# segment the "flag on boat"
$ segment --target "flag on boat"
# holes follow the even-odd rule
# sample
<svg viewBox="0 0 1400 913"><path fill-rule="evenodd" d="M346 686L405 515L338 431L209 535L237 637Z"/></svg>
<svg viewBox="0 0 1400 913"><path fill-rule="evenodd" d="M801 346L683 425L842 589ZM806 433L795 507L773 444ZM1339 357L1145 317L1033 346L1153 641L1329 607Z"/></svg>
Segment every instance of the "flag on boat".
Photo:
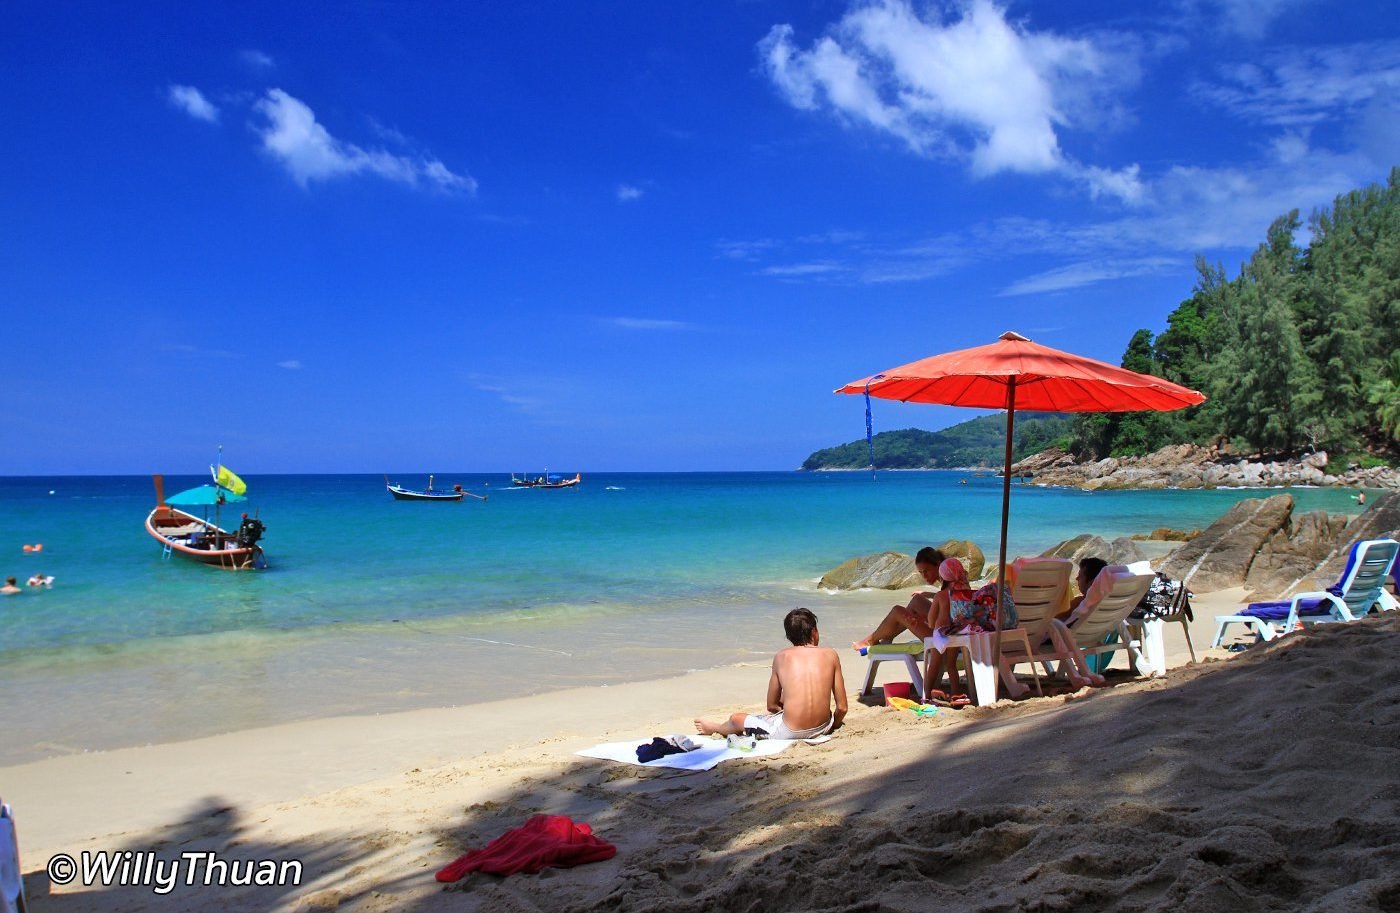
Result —
<svg viewBox="0 0 1400 913"><path fill-rule="evenodd" d="M211 467L216 483L236 495L245 495L247 487L243 480L225 466L221 465L215 470Z"/></svg>

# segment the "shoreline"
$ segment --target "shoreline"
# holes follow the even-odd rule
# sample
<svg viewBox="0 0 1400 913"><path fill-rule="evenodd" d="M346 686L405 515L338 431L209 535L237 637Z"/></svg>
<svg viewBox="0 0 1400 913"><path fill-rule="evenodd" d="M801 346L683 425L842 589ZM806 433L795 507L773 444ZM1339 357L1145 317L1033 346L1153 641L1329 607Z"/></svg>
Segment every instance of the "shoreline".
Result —
<svg viewBox="0 0 1400 913"><path fill-rule="evenodd" d="M0 751L0 767L328 718L478 705L502 687L522 696L544 695L581 687L610 687L721 667L763 655L775 618L798 604L809 606L832 627L881 612L901 596L895 591L823 592L812 583L801 589L778 584L763 602L743 600L733 605L655 608L639 615L633 605L550 619L546 610L505 627L470 616L321 626L312 629L225 632L146 640L126 648L77 648L80 659L55 664L44 653L2 673L7 689L29 697L7 715L7 743Z"/></svg>

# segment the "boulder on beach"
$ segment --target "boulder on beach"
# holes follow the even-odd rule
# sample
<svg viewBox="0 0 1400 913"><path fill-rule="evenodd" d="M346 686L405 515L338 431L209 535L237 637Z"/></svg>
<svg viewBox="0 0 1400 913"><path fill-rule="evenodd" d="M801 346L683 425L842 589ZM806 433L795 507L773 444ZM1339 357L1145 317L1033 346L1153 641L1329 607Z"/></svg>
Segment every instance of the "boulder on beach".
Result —
<svg viewBox="0 0 1400 913"><path fill-rule="evenodd" d="M1293 581L1281 591L1279 595L1290 595L1297 592L1320 591L1337 582L1344 568L1352 544L1358 540L1393 538L1400 539L1400 492L1384 492L1367 509L1346 524L1325 557L1313 571ZM1269 594L1260 591L1259 598L1276 598Z"/></svg>
<svg viewBox="0 0 1400 913"><path fill-rule="evenodd" d="M1266 540L1250 565L1245 584L1259 599L1272 599L1287 591L1305 577L1311 576L1344 538L1348 517L1340 515L1330 515L1322 511L1314 511L1293 518Z"/></svg>
<svg viewBox="0 0 1400 913"><path fill-rule="evenodd" d="M1198 592L1209 592L1244 584L1256 555L1268 540L1284 527L1291 514L1294 502L1291 495L1282 494L1260 499L1246 499L1237 503L1219 519L1198 536L1174 552L1160 569L1171 578L1189 580L1192 589Z"/></svg>
<svg viewBox="0 0 1400 913"><path fill-rule="evenodd" d="M1093 557L1099 558L1110 564L1125 564L1148 559L1146 554L1137 542L1127 537L1120 537L1111 541L1099 536L1090 534L1083 534L1064 541L1043 553L1044 556L1066 558L1077 564L1082 558Z"/></svg>
<svg viewBox="0 0 1400 913"><path fill-rule="evenodd" d="M958 558L964 566L969 580L976 580L980 578L986 565L986 561L983 551L974 543L967 540L949 540L937 547L945 556ZM917 579L922 583L922 576Z"/></svg>
<svg viewBox="0 0 1400 913"><path fill-rule="evenodd" d="M826 573L819 582L819 587L825 589L848 590L865 588L886 589L904 589L920 585L925 581L916 569L913 557L895 552L885 552L851 559Z"/></svg>

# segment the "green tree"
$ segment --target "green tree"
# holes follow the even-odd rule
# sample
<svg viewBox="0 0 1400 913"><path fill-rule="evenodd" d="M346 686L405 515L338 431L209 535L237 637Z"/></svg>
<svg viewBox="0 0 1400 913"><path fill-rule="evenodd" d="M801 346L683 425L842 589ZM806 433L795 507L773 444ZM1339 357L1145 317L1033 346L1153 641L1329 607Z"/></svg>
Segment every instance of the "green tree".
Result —
<svg viewBox="0 0 1400 913"><path fill-rule="evenodd" d="M1396 441L1400 441L1400 350L1392 353L1387 365L1386 374L1373 383L1368 392L1368 402L1375 406L1376 419L1382 431Z"/></svg>

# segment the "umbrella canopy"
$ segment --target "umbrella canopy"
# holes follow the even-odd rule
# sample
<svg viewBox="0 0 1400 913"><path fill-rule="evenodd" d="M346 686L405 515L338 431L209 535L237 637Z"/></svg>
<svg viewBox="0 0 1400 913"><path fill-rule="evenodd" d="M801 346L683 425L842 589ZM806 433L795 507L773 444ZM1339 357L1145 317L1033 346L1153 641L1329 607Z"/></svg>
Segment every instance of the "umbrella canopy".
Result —
<svg viewBox="0 0 1400 913"><path fill-rule="evenodd" d="M220 503L243 502L246 498L213 485L205 485L177 493L166 500L167 504L178 506L212 506Z"/></svg>
<svg viewBox="0 0 1400 913"><path fill-rule="evenodd" d="M835 392L855 394L865 393L886 399L981 408L1073 412L1168 411L1204 402L1203 394L1150 375L1144 375L1102 362L1039 345L1016 333L1007 332L995 343L926 358L847 384ZM1008 392L1014 386L1014 406Z"/></svg>
<svg viewBox="0 0 1400 913"><path fill-rule="evenodd" d="M1071 412L1171 411L1204 402L1203 394L1153 376L1136 373L1110 364L1035 344L1022 335L1009 331L991 344L925 358L845 385L837 393L858 394L902 401L1007 410L1007 422L996 605L1002 606L1006 554L1015 410ZM995 663L1000 665L1000 627L995 638Z"/></svg>

